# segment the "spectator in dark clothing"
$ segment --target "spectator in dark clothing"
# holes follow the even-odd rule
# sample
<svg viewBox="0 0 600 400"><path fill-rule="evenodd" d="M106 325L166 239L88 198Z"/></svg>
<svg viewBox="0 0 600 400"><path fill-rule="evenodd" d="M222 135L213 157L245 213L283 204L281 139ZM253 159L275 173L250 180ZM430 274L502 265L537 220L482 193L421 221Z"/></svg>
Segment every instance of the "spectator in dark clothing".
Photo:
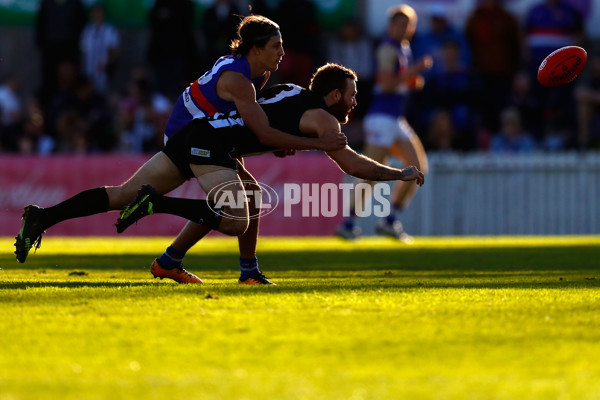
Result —
<svg viewBox="0 0 600 400"><path fill-rule="evenodd" d="M442 4L433 3L429 8L430 24L428 30L416 34L412 42L414 55L416 59L426 55L431 55L433 58L433 66L431 70L423 73L425 80L438 69L441 61L443 45L449 41L456 43L459 47L460 61L462 65L469 66L471 63L471 51L463 31L458 29L452 24L452 20L448 14L448 8Z"/></svg>
<svg viewBox="0 0 600 400"><path fill-rule="evenodd" d="M217 0L213 5L206 10L203 20L203 31L206 41L206 54L203 69L207 69L215 63L218 58L224 54L228 53L231 41L237 37L237 27L240 21L239 11L232 0Z"/></svg>
<svg viewBox="0 0 600 400"><path fill-rule="evenodd" d="M41 101L45 103L52 97L57 87L56 80L58 66L65 61L78 66L80 59L79 41L81 33L86 23L87 17L81 0L41 0L39 10L36 17L35 32L36 43L41 53L42 75L42 82L40 94Z"/></svg>
<svg viewBox="0 0 600 400"><path fill-rule="evenodd" d="M11 77L0 84L0 152L16 152L18 149L19 138L23 125L25 114L23 104L21 97L21 91L22 85L20 79L15 77Z"/></svg>
<svg viewBox="0 0 600 400"><path fill-rule="evenodd" d="M530 75L525 70L517 73L512 83L507 105L519 111L523 128L527 131L533 134L537 141L541 141L543 134L543 114L539 105L539 101L534 92L532 86L537 84L537 82L532 82Z"/></svg>
<svg viewBox="0 0 600 400"><path fill-rule="evenodd" d="M476 118L473 112L473 78L470 67L461 63L460 47L457 42L449 41L442 45L441 55L437 70L430 76L422 95L430 99L434 108L438 110L447 110L450 114L456 136L453 143L461 143L461 149L465 150L475 148L476 144L474 132L474 125Z"/></svg>
<svg viewBox="0 0 600 400"><path fill-rule="evenodd" d="M274 14L275 14L275 7L269 6L265 0L251 0L250 3L249 10L252 14L261 15L273 20L276 18Z"/></svg>
<svg viewBox="0 0 600 400"><path fill-rule="evenodd" d="M46 129L49 136L55 139L59 139L58 126L58 121L63 113L64 113L72 107L75 101L75 90L79 78L79 74L76 65L71 62L63 62L58 66L56 80L57 88L45 107L43 107L43 111Z"/></svg>
<svg viewBox="0 0 600 400"><path fill-rule="evenodd" d="M588 81L583 82L575 89L575 97L577 101L578 129L578 147L583 149L588 148L592 148L596 149L600 148L600 55L590 56L589 67L591 75Z"/></svg>
<svg viewBox="0 0 600 400"><path fill-rule="evenodd" d="M496 132L500 127L499 115L506 106L512 83L520 62L520 30L517 19L504 8L501 0L480 0L474 11L467 19L465 31L472 53L473 67L477 75L480 89L477 100L478 108L482 118L483 127L489 132Z"/></svg>
<svg viewBox="0 0 600 400"><path fill-rule="evenodd" d="M189 83L195 79L197 73L196 69L198 60L193 20L194 16L194 6L191 0L156 0L150 12L149 20L150 34L150 40L148 52L148 60L153 69L156 81L157 90L164 95L172 99L177 98Z"/></svg>
<svg viewBox="0 0 600 400"><path fill-rule="evenodd" d="M285 54L279 66L280 81L294 83L307 88L316 64L320 57L320 32L315 5L311 0L282 0L275 13L275 19L280 26L285 47Z"/></svg>
<svg viewBox="0 0 600 400"><path fill-rule="evenodd" d="M570 45L581 45L584 37L584 29L582 13L564 0L545 0L530 8L527 13L525 21L525 29L527 46L526 53L527 66L532 80L536 79L538 68L543 59L550 53L558 48ZM559 87L547 88L540 85L534 85L534 91L539 101L545 123L544 132L544 144L548 149L559 150L576 145L577 140L576 123L576 104L573 93L574 85L564 85Z"/></svg>
<svg viewBox="0 0 600 400"><path fill-rule="evenodd" d="M72 108L76 113L85 123L87 147L87 151L92 152L106 152L116 149L118 142L118 137L112 117L112 114L108 104L107 97L98 92L92 82L87 78L81 76L75 90L75 103Z"/></svg>

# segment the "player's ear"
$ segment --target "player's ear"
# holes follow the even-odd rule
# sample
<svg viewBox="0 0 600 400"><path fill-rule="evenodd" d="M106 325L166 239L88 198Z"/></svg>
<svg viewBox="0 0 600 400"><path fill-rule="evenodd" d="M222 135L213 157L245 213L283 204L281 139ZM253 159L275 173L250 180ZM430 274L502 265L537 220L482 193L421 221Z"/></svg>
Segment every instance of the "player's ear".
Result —
<svg viewBox="0 0 600 400"><path fill-rule="evenodd" d="M338 101L341 99L342 95L341 91L339 89L335 89L334 92L334 98L337 102Z"/></svg>

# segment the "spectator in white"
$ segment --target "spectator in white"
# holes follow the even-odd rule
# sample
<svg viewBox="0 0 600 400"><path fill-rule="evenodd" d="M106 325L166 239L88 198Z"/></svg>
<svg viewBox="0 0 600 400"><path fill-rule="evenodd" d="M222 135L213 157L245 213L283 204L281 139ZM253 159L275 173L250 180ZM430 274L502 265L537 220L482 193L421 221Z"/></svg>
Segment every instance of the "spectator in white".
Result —
<svg viewBox="0 0 600 400"><path fill-rule="evenodd" d="M17 145L23 117L23 107L19 93L21 86L20 80L16 78L8 78L0 87L0 150L5 151L17 151L18 147Z"/></svg>
<svg viewBox="0 0 600 400"><path fill-rule="evenodd" d="M102 4L97 3L92 6L90 14L91 18L90 22L85 27L81 36L80 45L82 56L82 68L84 73L94 84L98 93L106 94L110 89L110 80L114 72L114 68L118 57L120 40L118 30L113 26L105 22L105 11Z"/></svg>

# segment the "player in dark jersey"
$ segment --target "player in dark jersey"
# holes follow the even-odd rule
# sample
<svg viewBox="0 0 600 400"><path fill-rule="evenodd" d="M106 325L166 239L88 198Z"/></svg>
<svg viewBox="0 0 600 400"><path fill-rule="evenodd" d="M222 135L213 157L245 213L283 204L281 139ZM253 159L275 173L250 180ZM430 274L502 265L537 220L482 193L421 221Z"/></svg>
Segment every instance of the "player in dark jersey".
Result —
<svg viewBox="0 0 600 400"><path fill-rule="evenodd" d="M299 149L320 149L327 150L343 148L347 142L341 133L329 132L321 138L310 138L291 135L270 126L267 116L256 102L256 92L267 80L271 71L276 71L284 53L278 25L267 18L254 15L243 18L238 28L238 38L231 45L232 55L220 58L213 68L193 83L185 90L177 101L166 127L166 136L171 136L191 120L212 115L217 112L226 112L237 109L248 127L255 131L263 143L284 148ZM43 211L36 206L25 206L22 227L16 238L16 255L19 262L24 262L32 246L38 246L43 231L54 224L63 220L122 208L135 197L138 187L142 184L163 179L158 186L169 187L174 183L168 180L170 175L160 175L166 167L162 159L155 157L140 169L133 180L119 186L93 189L79 194L75 197ZM154 275L191 283L201 283L200 279L184 271L180 263L169 269L152 264ZM240 239L240 252L243 259L255 260L256 235L251 230L258 230L258 221L253 221L253 228ZM177 239L183 242L195 241L206 231L204 227L189 223ZM250 173L243 168L243 161L239 170L251 187L259 186Z"/></svg>
<svg viewBox="0 0 600 400"><path fill-rule="evenodd" d="M151 184L157 193L164 194L183 184L190 176L190 169L206 192L210 192L210 188L220 183L239 179L235 167L240 165L234 158L244 155L246 151L274 151L276 147L269 147L253 136L250 129L242 123L236 113L207 120L193 120L170 140L164 150L158 153L135 173L129 180L119 187L91 189L91 191L103 193L104 198L90 202L90 190L83 192L53 207L42 209L36 207L27 223L27 233L23 235L34 245L45 229L63 220L95 214L123 208L124 192L131 192L131 185L137 189L144 184ZM299 90L294 86L288 87L299 92L290 96L277 96L285 91L274 87L275 96L264 98L261 108L273 114L273 122L288 128L294 135L322 135L332 130L340 130L339 121L346 122L348 113L355 106L356 84L356 75L351 71L337 65L329 65L319 69L313 78L310 91ZM327 153L347 172L361 178L377 180L416 180L418 184L423 184L423 174L413 167L408 167L403 170L389 168L357 154L349 147ZM217 229L229 235L240 235L247 229L248 222L243 211L233 210L234 215L241 215L242 219L225 218L214 213L210 200L165 199L154 211L163 213L165 204L172 200L181 208L182 213L192 211L200 215L191 219L211 229ZM202 163L205 159L199 151L192 153L191 148L201 149L214 144L214 148L207 149L211 156L221 154L220 158L211 160L209 165ZM184 152L189 159L189 165L177 166L170 157L178 159ZM236 143L240 145L240 154L228 154L229 148L222 143ZM129 207L120 224L119 231L128 224L127 216L133 208ZM220 121L232 122L232 127L214 128ZM240 183L234 187L239 191L245 190ZM212 140L215 133L219 134L220 140Z"/></svg>
<svg viewBox="0 0 600 400"><path fill-rule="evenodd" d="M142 186L135 200L124 209L116 223L119 234L145 215L160 213L173 214L207 226L229 235L239 235L245 232L249 223L248 208L246 203L218 206L217 196L224 193L214 189L225 189L232 199L245 198L244 188L236 170L236 157L277 150L277 148L263 144L253 135L236 112L214 118L193 121L174 135L163 151L184 178L196 178L207 195L207 200L195 200L174 198L163 196L164 191L149 185ZM353 71L335 64L329 64L320 68L313 77L309 91L294 85L281 85L265 90L259 101L273 126L299 136L323 135L326 130L340 129L340 123L347 122L348 114L356 106L356 76ZM343 149L327 152L328 156L345 172L358 178L379 181L397 180L414 181L419 185L424 184L424 174L412 165L401 170L389 167L354 152L349 146ZM257 284L273 284L258 270L255 279ZM240 279L239 283L247 283Z"/></svg>

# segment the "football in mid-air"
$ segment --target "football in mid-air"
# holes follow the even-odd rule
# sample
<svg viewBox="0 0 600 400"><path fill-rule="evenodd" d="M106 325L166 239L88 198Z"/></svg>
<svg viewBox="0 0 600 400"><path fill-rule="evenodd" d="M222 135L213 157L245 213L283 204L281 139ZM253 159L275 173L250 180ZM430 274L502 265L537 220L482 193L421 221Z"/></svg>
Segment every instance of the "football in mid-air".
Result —
<svg viewBox="0 0 600 400"><path fill-rule="evenodd" d="M538 71L538 80L540 84L546 87L557 87L572 82L582 71L587 61L587 53L583 48L576 46L568 46L557 49L547 56L540 65Z"/></svg>

